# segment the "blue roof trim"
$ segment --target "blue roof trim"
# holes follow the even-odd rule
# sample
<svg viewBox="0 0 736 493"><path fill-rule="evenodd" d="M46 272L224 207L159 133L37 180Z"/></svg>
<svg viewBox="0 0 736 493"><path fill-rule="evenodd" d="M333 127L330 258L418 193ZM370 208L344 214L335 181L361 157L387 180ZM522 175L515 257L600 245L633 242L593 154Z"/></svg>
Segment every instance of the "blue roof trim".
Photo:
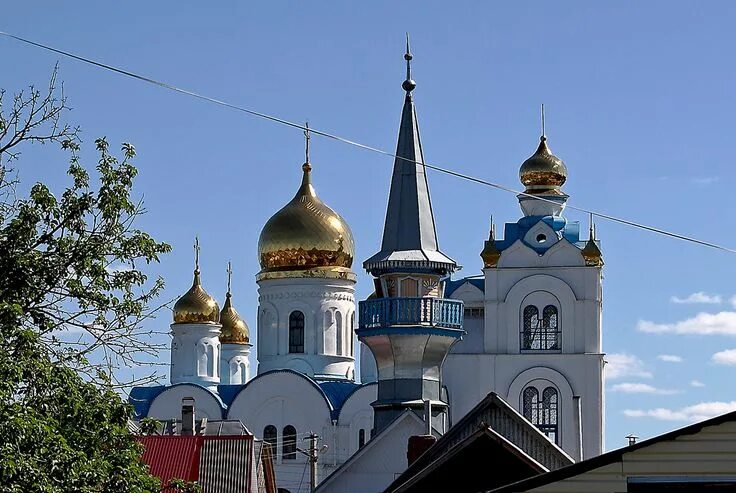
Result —
<svg viewBox="0 0 736 493"><path fill-rule="evenodd" d="M445 291L444 296L447 298L451 298L453 293L463 285L466 283L469 283L477 288L482 292L485 293L485 279L482 277L471 277L455 280L449 279L445 281Z"/></svg>
<svg viewBox="0 0 736 493"><path fill-rule="evenodd" d="M245 384L239 385L217 385L217 394L200 385L192 383L181 383L165 386L143 387L134 387L129 394L128 402L133 406L136 420L147 416L152 403L159 395L168 390L181 385L190 385L202 388L215 397L219 404L224 417L236 397L252 382L272 373L291 373L305 379L315 387L324 398L333 420L337 420L343 405L355 391L364 386L376 383L359 384L353 381L333 379L317 381L305 374L289 369L276 369L258 375Z"/></svg>
<svg viewBox="0 0 736 493"><path fill-rule="evenodd" d="M220 397L228 410L235 397L240 391L244 386L244 384L222 384L217 386L217 392Z"/></svg>
<svg viewBox="0 0 736 493"><path fill-rule="evenodd" d="M326 381L320 381L318 384L326 395L332 406L331 415L331 419L336 420L338 419L340 411L350 395L362 385L360 384L349 381L330 380Z"/></svg>
<svg viewBox="0 0 736 493"><path fill-rule="evenodd" d="M195 383L185 382L175 384L166 386L144 387L134 387L130 392L128 400L133 406L135 411L136 417L139 419L147 416L152 402L160 395L166 391L181 386L191 386L201 388L215 398L221 410L221 416L225 415L226 406L218 393L215 393L206 387Z"/></svg>
<svg viewBox="0 0 736 493"><path fill-rule="evenodd" d="M374 381L375 382L370 382L358 384L345 398L337 413L337 417L336 418L339 422L339 417L345 403L359 390L367 387L373 385L378 385L378 382Z"/></svg>
<svg viewBox="0 0 736 493"><path fill-rule="evenodd" d="M134 409L134 414L135 418L140 419L147 416L150 409L150 405L157 396L167 388L166 386L155 386L151 387L133 387L130 392L128 399L128 403L132 405Z"/></svg>
<svg viewBox="0 0 736 493"><path fill-rule="evenodd" d="M390 335L394 334L403 335L437 335L449 337L461 338L467 331L460 329L440 328L417 325L415 326L400 326L384 327L372 329L356 329L355 332L360 337L369 337L379 335Z"/></svg>
<svg viewBox="0 0 736 493"><path fill-rule="evenodd" d="M547 246L543 247L536 245L531 245L523 241L524 237L530 229L540 222L543 222L556 232L560 233L562 237L575 246L582 248L585 243L580 240L580 224L578 221L568 222L564 217L558 216L528 216L520 218L516 223L506 223L504 226L504 239L496 239L496 246L500 252L510 247L517 241L522 241L527 246L542 255L557 242L551 243Z"/></svg>

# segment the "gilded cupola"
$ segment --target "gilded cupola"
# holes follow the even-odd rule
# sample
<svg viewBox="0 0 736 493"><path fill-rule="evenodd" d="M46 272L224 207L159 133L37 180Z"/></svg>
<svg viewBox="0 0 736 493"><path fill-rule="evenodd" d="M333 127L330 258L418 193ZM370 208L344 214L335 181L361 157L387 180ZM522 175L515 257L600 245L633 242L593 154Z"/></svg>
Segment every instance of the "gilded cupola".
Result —
<svg viewBox="0 0 736 493"><path fill-rule="evenodd" d="M198 239L195 242L195 263L194 278L192 286L182 297L178 299L173 308L173 318L175 324L186 324L215 323L219 323L219 307L217 301L206 292L201 284L199 264L199 244Z"/></svg>
<svg viewBox="0 0 736 493"><path fill-rule="evenodd" d="M563 161L552 153L547 144L547 138L543 134L540 139L540 143L535 153L522 163L519 174L522 184L526 187L525 192L529 194L562 194L560 188L565 182L567 178L567 169Z"/></svg>
<svg viewBox="0 0 736 493"><path fill-rule="evenodd" d="M604 262L602 257L602 253L596 242L596 229L591 216L591 221L589 233L589 238L581 252L587 266L602 266Z"/></svg>
<svg viewBox="0 0 736 493"><path fill-rule="evenodd" d="M497 247L495 241L495 227L492 221L489 235L489 239L485 241L483 250L480 255L484 265L484 268L491 268L496 267L501 256L501 251Z"/></svg>
<svg viewBox="0 0 736 493"><path fill-rule="evenodd" d="M226 297L220 316L220 324L222 325L220 338L220 342L224 344L249 344L249 329L247 325L233 306L232 307L231 282L232 272L230 263L228 263L228 279Z"/></svg>
<svg viewBox="0 0 736 493"><path fill-rule="evenodd" d="M258 253L261 269L257 279L292 277L323 277L354 278L351 268L355 252L353 236L349 225L339 214L322 202L314 189L311 176L312 170L307 153L307 160L302 167L303 175L301 184L294 198L268 220L261 233L258 245Z"/></svg>

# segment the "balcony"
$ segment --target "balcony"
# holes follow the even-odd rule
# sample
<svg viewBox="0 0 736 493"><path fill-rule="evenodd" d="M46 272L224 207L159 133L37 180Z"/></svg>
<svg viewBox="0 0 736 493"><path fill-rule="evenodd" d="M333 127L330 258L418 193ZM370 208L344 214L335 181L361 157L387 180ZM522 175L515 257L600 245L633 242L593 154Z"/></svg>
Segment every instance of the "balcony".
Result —
<svg viewBox="0 0 736 493"><path fill-rule="evenodd" d="M359 302L359 329L374 329L393 326L422 326L455 329L462 329L463 323L463 302L458 300L431 298L378 298Z"/></svg>

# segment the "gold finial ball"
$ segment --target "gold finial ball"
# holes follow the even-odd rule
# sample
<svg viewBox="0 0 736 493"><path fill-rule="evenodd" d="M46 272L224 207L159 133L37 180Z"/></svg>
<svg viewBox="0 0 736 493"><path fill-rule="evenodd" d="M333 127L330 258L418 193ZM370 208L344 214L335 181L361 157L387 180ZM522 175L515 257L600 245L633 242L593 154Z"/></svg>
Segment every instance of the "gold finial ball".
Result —
<svg viewBox="0 0 736 493"><path fill-rule="evenodd" d="M261 232L258 245L258 254L262 273L284 271L302 271L323 268L351 268L355 253L354 239L350 227L340 215L321 201L314 190L309 177L310 170L305 168L304 180L295 197L285 206L270 218Z"/></svg>
<svg viewBox="0 0 736 493"><path fill-rule="evenodd" d="M249 344L249 328L239 314L232 305L230 294L227 294L226 301L220 314L220 322L222 326L220 338L220 342L226 344Z"/></svg>
<svg viewBox="0 0 736 493"><path fill-rule="evenodd" d="M195 271L194 281L192 286L175 304L173 310L173 318L175 324L183 324L190 323L194 324L207 323L219 323L219 306L216 300L207 293L201 285L199 272Z"/></svg>
<svg viewBox="0 0 736 493"><path fill-rule="evenodd" d="M546 143L546 137L543 136L540 140L540 144L535 153L522 164L519 173L522 184L525 185L527 193L561 193L559 189L565 182L567 178L567 168L563 161L552 153Z"/></svg>

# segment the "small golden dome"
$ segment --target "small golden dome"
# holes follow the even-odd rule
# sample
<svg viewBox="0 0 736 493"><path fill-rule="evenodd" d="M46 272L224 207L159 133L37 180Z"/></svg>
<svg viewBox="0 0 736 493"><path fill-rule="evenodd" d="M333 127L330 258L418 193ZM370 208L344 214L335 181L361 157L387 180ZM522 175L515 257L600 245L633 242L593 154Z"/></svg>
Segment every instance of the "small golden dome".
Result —
<svg viewBox="0 0 736 493"><path fill-rule="evenodd" d="M195 323L219 323L219 307L217 301L207 293L201 285L200 274L198 267L194 272L194 279L192 287L175 303L173 311L174 324Z"/></svg>
<svg viewBox="0 0 736 493"><path fill-rule="evenodd" d="M592 212L590 216L589 238L581 252L582 255L585 261L586 266L602 266L604 263L601 252L596 242L596 227L593 221Z"/></svg>
<svg viewBox="0 0 736 493"><path fill-rule="evenodd" d="M489 239L485 241L483 250L480 254L482 260L484 264L484 268L492 268L497 266L499 260L501 255L501 251L499 251L495 243L495 231L492 224Z"/></svg>
<svg viewBox="0 0 736 493"><path fill-rule="evenodd" d="M602 258L602 254L600 250L596 244L594 240L590 239L582 250L581 252L585 260L586 266L602 266L604 263Z"/></svg>
<svg viewBox="0 0 736 493"><path fill-rule="evenodd" d="M311 182L311 166L307 162L303 166L303 179L300 187L293 199L269 219L262 231L259 239L258 252L261 269L261 274L291 271L330 270L349 272L355 253L353 235L346 221L337 213L320 200Z"/></svg>
<svg viewBox="0 0 736 493"><path fill-rule="evenodd" d="M563 161L553 154L551 152L546 142L547 138L543 135L540 139L540 143L535 153L522 164L519 172L521 182L526 188L525 192L531 194L562 194L560 188L565 182L567 178L567 168Z"/></svg>
<svg viewBox="0 0 736 493"><path fill-rule="evenodd" d="M220 313L220 322L222 326L220 338L220 343L239 344L249 344L249 329L247 325L232 305L231 300L231 293L227 292L226 299L222 310Z"/></svg>

